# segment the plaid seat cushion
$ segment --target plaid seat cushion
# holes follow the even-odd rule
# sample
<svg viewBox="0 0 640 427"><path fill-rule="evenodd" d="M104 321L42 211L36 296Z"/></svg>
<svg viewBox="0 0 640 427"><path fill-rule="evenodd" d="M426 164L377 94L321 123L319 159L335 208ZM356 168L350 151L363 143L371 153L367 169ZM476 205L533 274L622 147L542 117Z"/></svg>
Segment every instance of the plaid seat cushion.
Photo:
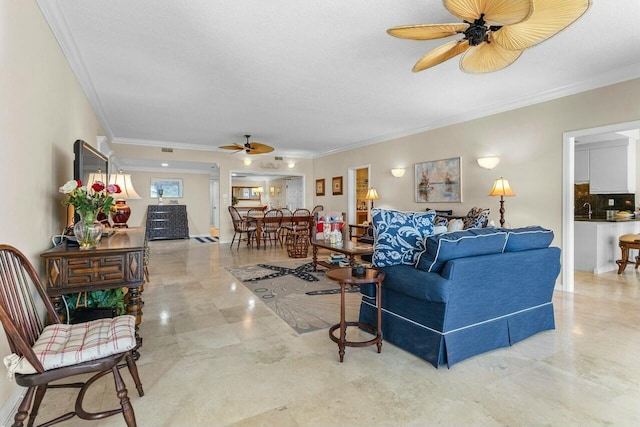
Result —
<svg viewBox="0 0 640 427"><path fill-rule="evenodd" d="M42 333L34 345L33 350L45 370L49 370L94 360L116 354L125 352L134 348L136 344L135 335L135 317L128 315L124 315L113 318L101 319L78 324L55 324L45 327ZM24 374L29 374L37 372L26 359L21 358L13 368L13 372Z"/></svg>

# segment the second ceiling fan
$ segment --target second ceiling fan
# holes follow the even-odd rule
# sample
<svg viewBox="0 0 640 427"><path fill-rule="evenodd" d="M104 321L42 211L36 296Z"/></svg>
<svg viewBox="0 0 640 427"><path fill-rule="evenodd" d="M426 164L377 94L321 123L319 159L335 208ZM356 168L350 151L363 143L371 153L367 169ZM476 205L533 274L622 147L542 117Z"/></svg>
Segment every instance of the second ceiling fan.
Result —
<svg viewBox="0 0 640 427"><path fill-rule="evenodd" d="M234 143L234 145L230 145L220 146L221 149L235 150L234 153L243 151L249 155L269 153L275 149L268 145L258 142L249 142L250 135L244 135L246 139L246 143L244 144Z"/></svg>

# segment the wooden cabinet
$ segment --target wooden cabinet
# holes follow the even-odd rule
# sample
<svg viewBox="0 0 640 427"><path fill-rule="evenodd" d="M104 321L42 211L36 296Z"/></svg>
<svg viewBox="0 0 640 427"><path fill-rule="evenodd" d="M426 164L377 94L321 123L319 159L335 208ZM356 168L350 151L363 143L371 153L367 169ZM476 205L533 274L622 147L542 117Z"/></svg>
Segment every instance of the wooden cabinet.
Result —
<svg viewBox="0 0 640 427"><path fill-rule="evenodd" d="M189 239L189 233L186 205L149 205L147 213L146 232L149 240L166 239Z"/></svg>
<svg viewBox="0 0 640 427"><path fill-rule="evenodd" d="M589 150L589 172L590 194L597 194L635 193L635 173L635 166L636 152L635 141L630 139L615 141L609 141Z"/></svg>

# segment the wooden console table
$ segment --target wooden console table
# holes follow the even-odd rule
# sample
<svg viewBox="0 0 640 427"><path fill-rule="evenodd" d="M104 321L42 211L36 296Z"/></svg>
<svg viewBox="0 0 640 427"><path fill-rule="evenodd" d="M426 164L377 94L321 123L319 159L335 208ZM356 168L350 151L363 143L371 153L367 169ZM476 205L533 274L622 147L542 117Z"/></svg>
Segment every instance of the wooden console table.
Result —
<svg viewBox="0 0 640 427"><path fill-rule="evenodd" d="M44 252L40 256L45 260L46 278L46 291L58 313L64 313L64 303L61 298L64 294L124 287L128 288L126 312L136 318L136 340L138 345L133 351L135 359L139 357L137 350L142 344L142 339L139 335L139 327L142 317L142 291L144 267L144 240L145 232L144 228L130 229L118 229L112 236L101 239L97 249L81 250L77 247L68 247L64 244L58 246Z"/></svg>

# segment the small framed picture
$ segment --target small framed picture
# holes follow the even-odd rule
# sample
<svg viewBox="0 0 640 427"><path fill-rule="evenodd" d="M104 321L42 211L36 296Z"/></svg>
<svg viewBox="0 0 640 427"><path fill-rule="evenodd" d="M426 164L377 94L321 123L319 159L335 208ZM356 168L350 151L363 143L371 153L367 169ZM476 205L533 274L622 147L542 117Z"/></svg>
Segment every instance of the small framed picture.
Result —
<svg viewBox="0 0 640 427"><path fill-rule="evenodd" d="M343 177L341 176L339 177L333 177L332 180L332 187L333 195L342 195L343 193Z"/></svg>
<svg viewBox="0 0 640 427"><path fill-rule="evenodd" d="M324 196L325 194L325 179L317 179L316 182L316 196Z"/></svg>
<svg viewBox="0 0 640 427"><path fill-rule="evenodd" d="M178 178L151 178L150 195L151 198L156 198L159 196L158 191L160 188L163 192L162 196L165 198L183 198L183 183L182 179Z"/></svg>

